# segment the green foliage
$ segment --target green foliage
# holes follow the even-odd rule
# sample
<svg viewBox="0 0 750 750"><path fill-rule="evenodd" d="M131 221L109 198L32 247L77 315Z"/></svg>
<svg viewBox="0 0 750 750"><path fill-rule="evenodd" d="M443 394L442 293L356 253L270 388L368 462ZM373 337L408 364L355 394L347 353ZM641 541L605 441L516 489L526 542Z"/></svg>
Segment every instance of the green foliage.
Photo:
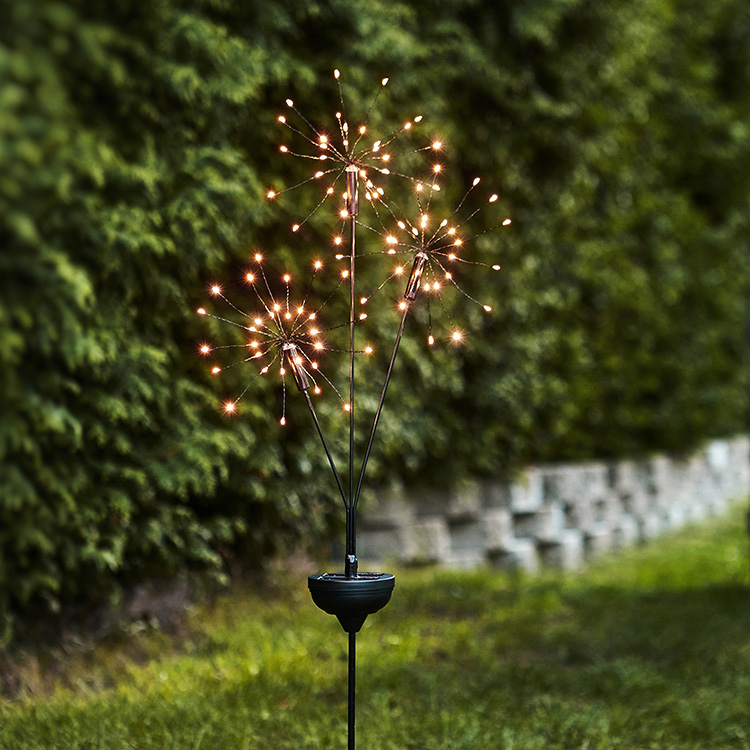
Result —
<svg viewBox="0 0 750 750"><path fill-rule="evenodd" d="M747 539L741 514L736 511L728 518L685 530L640 549L617 554L575 577L546 574L529 578L488 570L448 572L429 569L398 572L392 603L368 619L358 640L357 736L360 744L369 748L417 748L531 750L574 748L693 750L747 747L750 653ZM315 610L299 574L290 580L275 577L276 591L236 588L209 608L193 612L178 641L154 631L59 657L51 669L39 669L40 654L19 663L21 694L0 704L0 747L16 750L43 748L223 748L336 747L346 743L346 637L335 619Z"/></svg>
<svg viewBox="0 0 750 750"><path fill-rule="evenodd" d="M742 430L743 297L748 233L750 19L742 0L678 3L674 0L396 1L330 0L242 3L231 0L120 0L104 5L88 0L13 1L0 7L0 499L0 616L7 628L11 612L43 611L112 592L117 584L185 567L222 577L232 555L261 556L302 536L321 538L339 505L305 407L290 395L290 431L278 430L279 393L269 385L255 387L240 419L225 421L216 413L217 396L240 392L246 381L238 370L218 394L195 353L198 340L216 333L193 316L210 280L233 280L251 248L261 246L297 273L328 246L333 220L321 212L292 241L287 227L315 198L302 188L271 209L262 197L269 185L288 185L301 175L278 155L278 106L290 94L315 121L330 117L336 105L331 68L343 69L351 108L362 112L382 75L393 79L372 117L383 126L423 112L427 130L449 143L443 195L450 205L477 174L496 188L514 224L473 244L478 258L503 264L503 273L465 280L472 293L494 302L492 320L463 305L456 318L470 332L469 347L426 355L424 308L409 322L371 466L376 482L456 482L471 474L506 474L523 461L634 454L660 449L687 450L706 438ZM359 435L365 433L394 332L392 316L372 317L367 330L379 353L362 379ZM337 458L345 449L338 404L320 405ZM362 264L364 282L376 275L375 265Z"/></svg>

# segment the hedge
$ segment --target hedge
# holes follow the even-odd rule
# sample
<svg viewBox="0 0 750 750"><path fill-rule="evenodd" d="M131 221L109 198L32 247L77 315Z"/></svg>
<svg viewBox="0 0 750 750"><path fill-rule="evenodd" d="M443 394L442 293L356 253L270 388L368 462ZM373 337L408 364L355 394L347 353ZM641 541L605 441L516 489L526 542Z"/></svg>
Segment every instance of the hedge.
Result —
<svg viewBox="0 0 750 750"><path fill-rule="evenodd" d="M0 615L9 634L14 617L108 597L126 583L187 569L222 578L236 555L259 560L288 544L324 539L339 512L328 470L303 403L289 395L289 430L278 427L279 388L256 384L239 418L226 420L216 406L220 396L245 387L240 370L218 389L196 351L198 340L222 334L194 315L212 279L234 280L254 247L268 248L291 271L301 272L315 250L328 248L332 222L322 211L295 237L288 226L313 197L303 188L270 205L264 196L270 184L290 184L296 166L280 158L278 116L288 95L319 122L337 106L332 68L341 68L350 108L362 110L384 75L392 78L373 115L375 127L423 113L426 131L446 140L444 202L456 201L476 174L495 189L514 224L475 241L476 258L503 264L501 274L475 273L465 280L471 292L495 301L491 318L467 304L456 313L470 335L467 347L426 350L423 307L410 321L371 466L370 484L456 483L471 477L507 474L524 462L689 450L707 438L739 432L745 427L747 349L744 335L750 191L750 18L744 0L458 0L289 0L273 3L226 0L120 0L104 5L88 0L13 0L0 8L0 519ZM372 405L394 331L391 315L367 321L377 354L362 382L362 411ZM331 431L341 424L339 404L321 402L321 418ZM473 221L479 232L494 220L485 210ZM339 431L333 450L343 456L345 439Z"/></svg>

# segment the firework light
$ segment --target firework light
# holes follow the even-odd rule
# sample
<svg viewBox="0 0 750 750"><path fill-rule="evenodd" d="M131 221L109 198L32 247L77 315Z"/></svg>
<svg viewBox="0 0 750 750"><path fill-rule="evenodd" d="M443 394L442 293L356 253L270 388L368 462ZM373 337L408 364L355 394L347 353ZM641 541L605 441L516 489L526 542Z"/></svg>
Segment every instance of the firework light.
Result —
<svg viewBox="0 0 750 750"><path fill-rule="evenodd" d="M414 214L403 211L397 206L388 204L388 215L383 218L383 212L374 212L377 222L373 224L359 223L380 237L385 249L371 252L366 255L392 255L399 260L387 277L372 293L360 299L360 304L364 305L390 282L396 279L406 279L400 309L405 309L405 304L415 301L420 292L426 297L428 316L428 343L431 347L435 342L432 329L431 297L437 297L444 312L454 330L455 326L443 300L443 293L446 288L452 288L488 313L492 312L491 306L476 299L462 288L457 279L460 267L478 266L497 271L501 269L500 264L490 264L465 257L467 244L478 237L502 226L509 226L511 221L508 217L497 225L475 232L467 231L467 223L478 214L482 207L475 208L467 217L461 218L460 213L470 195L481 182L477 177L452 212L444 218L432 205L433 191L425 191L425 184L434 189L438 172L436 164L432 170L433 182L416 182ZM497 203L498 195L493 193L487 200L487 204Z"/></svg>
<svg viewBox="0 0 750 750"><path fill-rule="evenodd" d="M205 357L224 350L242 351L242 356L229 364L212 366L211 373L217 375L231 368L248 363L255 365L253 377L237 397L223 403L223 411L229 415L238 413L238 405L257 377L278 375L282 391L282 409L280 424L286 426L286 395L287 375L291 376L298 390L319 395L328 386L344 406L344 400L339 391L321 369L320 358L329 352L349 352L332 346L326 339L326 335L333 329L322 324L320 312L347 278L340 275L333 290L321 301L311 302L315 278L323 268L322 260L315 260L307 290L298 300L293 293L293 278L291 273L282 273L276 284L276 294L262 263L262 255L256 254L254 268L245 274L244 280L252 291L251 295L258 309L254 312L247 312L230 300L222 286L215 284L210 287L210 294L236 315L235 319L208 311L204 306L197 310L198 314L241 329L245 335L245 343L212 345L204 342L199 346L199 352ZM372 354L372 347L368 345L360 353Z"/></svg>
<svg viewBox="0 0 750 750"><path fill-rule="evenodd" d="M424 119L418 114L387 135L375 136L370 133L369 117L382 91L388 84L388 78L383 78L381 84L360 124L350 125L340 79L340 71L334 70L334 76L336 81L340 108L335 113L334 121L328 128L314 124L298 109L293 100L287 98L286 105L295 115L293 122L285 115L280 115L277 120L292 132L295 140L304 139L306 152L284 144L279 147L281 153L314 162L311 176L289 187L277 190L269 189L266 196L273 200L283 194L309 182L320 181L325 185L320 201L307 216L292 225L292 231L297 232L326 200L340 198L339 218L345 220L358 214L358 187L369 204L374 205L387 198L382 176L394 175L412 181L413 177L399 171L398 162L404 156L422 151L438 150L443 146L440 140L434 140L428 145L401 151L392 150L399 136L409 132Z"/></svg>
<svg viewBox="0 0 750 750"><path fill-rule="evenodd" d="M266 191L270 200L309 182L321 182L323 195L312 211L291 226L295 234L326 201L333 203L338 227L332 238L334 261L348 261L347 266L327 273L332 289L321 303L311 303L313 284L325 265L321 259L313 262L311 279L304 295L295 295L292 272L272 276L264 267L261 253L256 253L254 265L244 275L258 312L249 313L232 303L219 284L210 287L212 296L230 309L236 320L200 307L198 313L240 328L243 342L216 346L204 340L197 345L201 356L213 356L220 350L241 350L241 356L227 366L213 365L211 372L218 375L230 368L249 363L254 375L239 396L223 404L226 415L235 414L256 377L277 376L283 393L280 423L286 425L286 380L291 377L308 406L346 510L345 572L308 577L308 584L317 606L337 616L349 636L349 747L354 748L354 667L355 637L366 616L385 606L395 581L391 574L359 573L356 552L356 512L370 454L409 313L420 297L426 298L429 323L427 341L431 347L436 341L432 330L431 299L437 299L444 312L443 290L454 289L489 314L492 305L478 301L459 284L460 273L476 266L499 270L500 264L489 265L467 256L466 245L491 229L472 233L467 224L485 205L498 203L498 193L492 193L481 206L462 218L467 201L480 182L477 177L453 211L446 214L434 206L440 195L445 169L439 159L430 159L428 179L419 179L403 173L404 156L418 152L437 154L443 149L442 139L434 138L428 145L396 152L397 140L423 121L419 114L384 136L370 134L369 116L388 80L384 78L364 117L355 121L347 113L338 70L334 71L340 105L329 127L313 125L289 98L285 102L290 113L277 118L292 136L278 147L281 153L310 162L311 174L291 187ZM401 316L361 463L355 475L355 353L372 354L372 345L355 346L355 326L369 317L363 306L389 283L398 280L401 291L396 304ZM344 486L310 397L325 390L335 393L349 419L348 489ZM357 293L356 259L356 227L366 229L370 239L377 236L377 249L367 249L364 255L395 256L397 263L372 293ZM321 370L321 358L334 350L349 355L348 398L343 397ZM388 196L385 177L392 175L407 180L413 187L414 210L402 211ZM349 319L324 328L324 306L342 286L349 292ZM348 347L332 348L331 333L337 329L348 329ZM466 333L451 322L450 343L460 346ZM370 208L368 221L359 220L361 195Z"/></svg>

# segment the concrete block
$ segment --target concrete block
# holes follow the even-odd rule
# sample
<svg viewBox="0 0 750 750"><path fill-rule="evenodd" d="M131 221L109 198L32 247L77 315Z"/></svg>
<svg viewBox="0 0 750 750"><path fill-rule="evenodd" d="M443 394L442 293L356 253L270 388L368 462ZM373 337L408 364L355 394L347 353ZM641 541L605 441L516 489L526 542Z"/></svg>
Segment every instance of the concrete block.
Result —
<svg viewBox="0 0 750 750"><path fill-rule="evenodd" d="M584 554L583 535L578 530L564 530L555 542L541 542L536 545L543 563L568 571L578 570L583 562Z"/></svg>
<svg viewBox="0 0 750 750"><path fill-rule="evenodd" d="M487 529L483 519L464 519L459 521L453 521L449 520L447 526L450 538L450 549L453 553L457 552L466 553L467 551L476 550L481 559L484 557L484 552L487 546Z"/></svg>
<svg viewBox="0 0 750 750"><path fill-rule="evenodd" d="M472 485L474 486L457 489L450 493L447 511L447 517L451 520L459 521L479 518L482 508L482 495L479 485Z"/></svg>
<svg viewBox="0 0 750 750"><path fill-rule="evenodd" d="M649 493L651 485L650 469L647 462L639 461L640 462L626 460L609 464L608 475L610 486L614 491L621 495L629 495L637 493Z"/></svg>
<svg viewBox="0 0 750 750"><path fill-rule="evenodd" d="M407 527L394 528L358 529L357 542L357 552L360 559L376 562L384 562L390 560L396 560L400 562L412 560L415 556L415 546L411 528Z"/></svg>
<svg viewBox="0 0 750 750"><path fill-rule="evenodd" d="M648 511L652 503L653 495L644 489L635 489L630 492L620 494L620 502L624 513L639 517L645 515Z"/></svg>
<svg viewBox="0 0 750 750"><path fill-rule="evenodd" d="M483 515L483 520L485 531L486 546L488 550L500 549L515 539L514 532L513 516L509 510L499 508L485 511Z"/></svg>
<svg viewBox="0 0 750 750"><path fill-rule="evenodd" d="M583 464L551 464L541 467L543 478L543 496L545 502L555 501L560 502L575 502L580 498L599 498L605 496L609 489L609 469L606 463L587 463Z"/></svg>
<svg viewBox="0 0 750 750"><path fill-rule="evenodd" d="M519 478L511 483L510 488L510 506L513 511L523 513L537 511L542 505L542 478L539 470L533 468L525 470Z"/></svg>
<svg viewBox="0 0 750 750"><path fill-rule="evenodd" d="M433 518L439 516L447 516L452 497L452 493L450 489L435 488L431 488L422 492L417 496L412 497L411 503L415 520L429 518Z"/></svg>
<svg viewBox="0 0 750 750"><path fill-rule="evenodd" d="M565 526L565 516L562 506L556 503L550 503L534 513L513 513L514 531L514 536L521 538L534 538L538 540L551 541L558 539Z"/></svg>
<svg viewBox="0 0 750 750"><path fill-rule="evenodd" d="M718 473L726 471L729 467L731 454L731 449L729 441L719 440L711 442L706 448L706 457L709 467L713 470Z"/></svg>
<svg viewBox="0 0 750 750"><path fill-rule="evenodd" d="M595 531L608 521L607 507L605 499L597 499L585 497L581 497L577 503L567 503L564 509L567 528L576 528L584 532Z"/></svg>
<svg viewBox="0 0 750 750"><path fill-rule="evenodd" d="M395 529L410 524L414 517L414 505L402 496L382 495L375 498L362 505L358 515L358 522L359 528L368 530Z"/></svg>
<svg viewBox="0 0 750 750"><path fill-rule="evenodd" d="M742 437L729 442L728 447L729 457L727 471L730 478L727 489L727 495L733 499L738 499L750 493L750 438Z"/></svg>
<svg viewBox="0 0 750 750"><path fill-rule="evenodd" d="M530 539L516 539L505 543L502 547L493 549L488 552L488 559L495 566L507 569L517 569L532 573L538 571L540 560L535 542Z"/></svg>
<svg viewBox="0 0 750 750"><path fill-rule="evenodd" d="M462 569L468 569L478 567L485 564L487 561L484 555L477 550L470 550L458 551L450 550L441 561L441 564L449 568Z"/></svg>
<svg viewBox="0 0 750 750"><path fill-rule="evenodd" d="M584 548L584 553L586 557L595 557L612 549L614 545L614 534L611 528L601 524L599 527L592 528L585 532L583 536Z"/></svg>
<svg viewBox="0 0 750 750"><path fill-rule="evenodd" d="M662 497L669 495L675 483L675 472L678 468L676 464L666 456L660 455L654 457L648 461L648 469L650 476L650 491L655 495Z"/></svg>
<svg viewBox="0 0 750 750"><path fill-rule="evenodd" d="M658 537L665 529L665 525L662 515L652 511L638 518L639 539L643 541L652 539Z"/></svg>
<svg viewBox="0 0 750 750"><path fill-rule="evenodd" d="M487 481L480 485L481 506L486 509L511 509L511 483L507 482L499 482Z"/></svg>
<svg viewBox="0 0 750 750"><path fill-rule="evenodd" d="M426 563L440 563L447 557L450 551L450 536L445 518L440 517L427 517L416 520L412 525L411 532L413 547L413 552L409 560L413 562Z"/></svg>
<svg viewBox="0 0 750 750"><path fill-rule="evenodd" d="M623 514L617 521L613 528L613 547L618 548L631 546L640 540L640 532L639 523L636 517L628 514Z"/></svg>
<svg viewBox="0 0 750 750"><path fill-rule="evenodd" d="M597 515L599 522L607 525L611 528L625 511L619 494L611 489L602 500L597 502Z"/></svg>

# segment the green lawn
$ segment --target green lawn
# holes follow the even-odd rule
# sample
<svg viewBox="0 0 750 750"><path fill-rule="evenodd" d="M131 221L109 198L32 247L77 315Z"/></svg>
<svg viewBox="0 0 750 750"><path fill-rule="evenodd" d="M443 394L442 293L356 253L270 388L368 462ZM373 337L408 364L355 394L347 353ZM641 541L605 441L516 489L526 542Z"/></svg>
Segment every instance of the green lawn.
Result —
<svg viewBox="0 0 750 750"><path fill-rule="evenodd" d="M358 747L364 750L457 750L487 748L503 750L637 748L750 748L750 602L748 545L741 508L724 518L691 528L647 546L604 559L578 576L515 576L490 570L449 572L432 569L397 571L396 589L390 606L367 621L358 641ZM67 656L54 694L38 692L45 679L28 666L26 695L0 704L0 747L12 749L177 748L184 750L344 748L346 744L346 637L334 618L319 612L309 600L304 576L283 579L270 593L246 587L221 597L211 608L194 610L179 638L152 631Z"/></svg>

